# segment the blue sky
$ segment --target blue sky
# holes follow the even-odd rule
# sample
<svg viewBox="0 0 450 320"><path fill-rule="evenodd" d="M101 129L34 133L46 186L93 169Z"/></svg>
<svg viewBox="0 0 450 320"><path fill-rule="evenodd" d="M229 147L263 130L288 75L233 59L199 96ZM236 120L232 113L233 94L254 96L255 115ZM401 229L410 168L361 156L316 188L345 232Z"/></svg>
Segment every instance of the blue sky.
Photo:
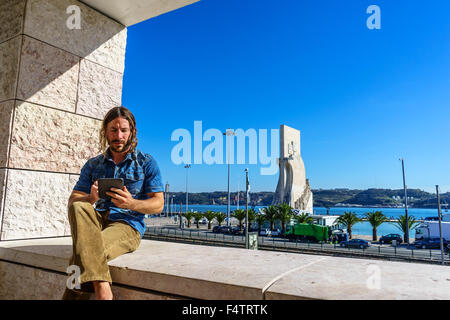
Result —
<svg viewBox="0 0 450 320"><path fill-rule="evenodd" d="M278 129L282 123L301 131L301 153L312 188L402 188L401 156L405 159L408 188L419 188L432 192L437 183L443 192L450 191L450 89L450 19L450 0L423 1L411 0L334 0L308 1L286 0L281 1L253 0L204 0L186 7L129 27L122 103L134 113L137 119L139 147L156 158L165 182L169 182L172 191L185 191L186 169L171 162L171 150L178 143L170 140L173 131L181 127L194 134L194 121L202 121L203 129ZM193 165L189 172L189 191L194 192L227 190L227 164L204 165ZM243 189L245 180L244 168L248 167L252 191L275 191L278 174L262 176L258 165L231 165L231 190ZM381 30L369 30L366 25L368 5L377 4L381 10Z"/></svg>

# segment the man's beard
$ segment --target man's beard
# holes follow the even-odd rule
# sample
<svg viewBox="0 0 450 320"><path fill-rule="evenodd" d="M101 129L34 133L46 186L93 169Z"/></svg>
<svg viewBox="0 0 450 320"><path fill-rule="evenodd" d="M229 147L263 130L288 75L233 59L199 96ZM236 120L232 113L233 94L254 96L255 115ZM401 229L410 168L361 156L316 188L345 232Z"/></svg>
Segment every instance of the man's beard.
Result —
<svg viewBox="0 0 450 320"><path fill-rule="evenodd" d="M130 147L132 143L132 139L131 135L127 142L122 146L124 147L120 147L118 148L114 147L113 143L117 142L121 142L118 140L108 141L109 147L111 151L118 153L122 153L129 150L127 149L131 148Z"/></svg>

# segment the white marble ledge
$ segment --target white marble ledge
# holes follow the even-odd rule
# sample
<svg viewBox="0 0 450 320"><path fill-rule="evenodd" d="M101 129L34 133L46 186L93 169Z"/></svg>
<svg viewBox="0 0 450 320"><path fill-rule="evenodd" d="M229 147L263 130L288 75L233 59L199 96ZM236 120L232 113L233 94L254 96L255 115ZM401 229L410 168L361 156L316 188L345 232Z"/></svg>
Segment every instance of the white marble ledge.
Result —
<svg viewBox="0 0 450 320"><path fill-rule="evenodd" d="M148 240L143 240L137 251L118 257L109 263L114 282L133 287L186 297L201 299L247 299L251 300L268 299L405 299L450 299L450 268L445 266L323 256L217 247ZM61 272L65 272L72 250L70 237L0 242L0 259Z"/></svg>

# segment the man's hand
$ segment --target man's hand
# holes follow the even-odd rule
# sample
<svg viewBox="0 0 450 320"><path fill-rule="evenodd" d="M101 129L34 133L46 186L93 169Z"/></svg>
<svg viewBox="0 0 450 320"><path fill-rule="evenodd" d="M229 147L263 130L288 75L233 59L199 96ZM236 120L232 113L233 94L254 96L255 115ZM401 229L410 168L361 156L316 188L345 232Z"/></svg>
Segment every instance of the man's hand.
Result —
<svg viewBox="0 0 450 320"><path fill-rule="evenodd" d="M109 189L113 192L106 192L107 196L111 196L111 200L114 204L116 206L119 208L134 210L135 201L136 201L129 192L126 187L125 185L121 191L121 189L113 188Z"/></svg>
<svg viewBox="0 0 450 320"><path fill-rule="evenodd" d="M134 199L125 186L124 185L123 189L111 188L106 194L111 197L111 200L116 207L120 208L127 209L138 212L144 214L153 214L162 212L164 205L164 192L148 193L149 199L142 200Z"/></svg>
<svg viewBox="0 0 450 320"><path fill-rule="evenodd" d="M89 201L92 205L93 204L99 200L98 187L98 181L95 181L93 185L92 184L89 197Z"/></svg>
<svg viewBox="0 0 450 320"><path fill-rule="evenodd" d="M75 190L73 190L69 198L68 204L69 208L71 206L73 202L78 201L88 202L93 205L93 204L99 200L98 187L98 183L96 180L93 185L91 187L90 194Z"/></svg>

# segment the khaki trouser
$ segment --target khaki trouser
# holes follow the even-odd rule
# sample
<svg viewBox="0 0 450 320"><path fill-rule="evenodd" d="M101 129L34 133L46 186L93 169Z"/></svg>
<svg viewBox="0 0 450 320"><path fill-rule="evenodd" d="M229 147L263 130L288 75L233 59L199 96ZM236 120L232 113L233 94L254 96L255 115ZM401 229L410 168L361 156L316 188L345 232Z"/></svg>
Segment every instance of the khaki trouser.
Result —
<svg viewBox="0 0 450 320"><path fill-rule="evenodd" d="M102 214L95 210L93 206L87 202L75 201L69 208L69 220L72 234L73 246L73 254L68 265L74 265L80 267L80 278L81 290L69 290L67 287L62 299L88 299L93 291L92 281L108 281L111 285L112 281L107 262L123 254L135 251L139 246L141 239L141 235L139 232L124 221L107 221L108 211Z"/></svg>

